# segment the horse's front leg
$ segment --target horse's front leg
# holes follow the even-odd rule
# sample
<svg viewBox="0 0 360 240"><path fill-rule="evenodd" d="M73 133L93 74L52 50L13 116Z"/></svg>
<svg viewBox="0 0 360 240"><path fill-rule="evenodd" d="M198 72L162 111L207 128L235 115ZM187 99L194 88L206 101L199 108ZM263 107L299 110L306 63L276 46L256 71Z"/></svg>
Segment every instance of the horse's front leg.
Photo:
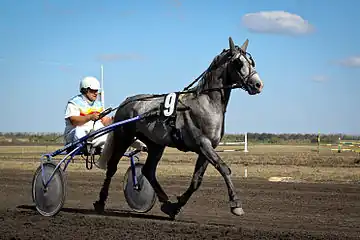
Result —
<svg viewBox="0 0 360 240"><path fill-rule="evenodd" d="M207 159L218 171L223 177L227 186L231 211L234 215L238 215L239 216L244 214L244 211L243 211L241 202L238 196L237 196L235 188L230 177L231 171L229 167L226 164L219 156L215 151L212 146L210 140L205 137L200 137L200 150L201 152Z"/></svg>

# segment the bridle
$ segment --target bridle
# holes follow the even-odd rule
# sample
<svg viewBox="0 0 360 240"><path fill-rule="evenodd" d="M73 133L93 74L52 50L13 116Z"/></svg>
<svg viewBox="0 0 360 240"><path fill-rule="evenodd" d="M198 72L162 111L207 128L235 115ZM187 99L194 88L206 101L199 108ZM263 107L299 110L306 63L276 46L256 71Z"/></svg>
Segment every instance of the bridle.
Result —
<svg viewBox="0 0 360 240"><path fill-rule="evenodd" d="M231 68L235 64L239 66L234 68L234 69L237 73L237 74L241 76L242 81L240 82L233 83L229 84L226 84L221 87L212 88L204 89L197 93L202 93L206 92L222 90L227 89L233 89L240 88L246 90L247 83L251 77L257 73L256 70L251 70L251 66L255 67L255 63L251 55L251 54L246 52L241 49L237 50L239 51L236 55L232 57L228 64L232 64ZM180 92L177 93L181 94L192 93L196 92L196 90L188 90L197 82L207 73L209 73L214 69L218 67L223 64L224 60L220 62L211 66L207 69L198 77ZM243 64L240 59L241 56L243 56L249 64L248 65L249 70L247 76L244 76L241 72L242 64ZM229 67L227 67L227 71L229 71ZM249 55L249 59L247 56L245 55Z"/></svg>
<svg viewBox="0 0 360 240"><path fill-rule="evenodd" d="M257 72L256 70L252 70L250 66L255 67L255 63L250 53L246 52L241 49L240 49L238 54L235 55L231 61L233 65L237 65L237 67L234 67L234 69L239 76L241 76L242 81L240 82L235 83L235 85L239 88L243 88L241 89L247 90L247 84L249 80L253 75L257 74ZM243 64L240 59L241 56L245 57L244 58L248 63L248 73L245 77L241 72L242 64ZM249 55L249 57L246 56Z"/></svg>

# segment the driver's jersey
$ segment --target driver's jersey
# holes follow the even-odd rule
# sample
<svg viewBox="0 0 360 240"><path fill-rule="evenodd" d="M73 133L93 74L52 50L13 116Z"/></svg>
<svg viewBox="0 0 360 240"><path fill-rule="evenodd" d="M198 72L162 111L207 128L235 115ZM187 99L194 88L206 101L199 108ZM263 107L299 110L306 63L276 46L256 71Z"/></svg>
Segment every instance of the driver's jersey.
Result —
<svg viewBox="0 0 360 240"><path fill-rule="evenodd" d="M94 113L99 113L103 111L103 107L101 101L97 99L96 101L92 102L89 101L84 95L80 94L79 95L72 97L68 102L66 106L65 113L65 129L64 134L66 134L75 128L76 127L71 124L69 117L74 116L85 116ZM89 129L89 132L93 127L95 122L91 120L86 123L83 126ZM100 121L96 121L94 129L99 129L97 128L103 127L103 125Z"/></svg>

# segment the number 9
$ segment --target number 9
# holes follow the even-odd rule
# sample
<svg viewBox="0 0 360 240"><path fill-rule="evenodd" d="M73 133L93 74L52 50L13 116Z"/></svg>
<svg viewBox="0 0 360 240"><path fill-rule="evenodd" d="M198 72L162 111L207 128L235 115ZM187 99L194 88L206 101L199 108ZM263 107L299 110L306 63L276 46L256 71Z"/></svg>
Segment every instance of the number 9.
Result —
<svg viewBox="0 0 360 240"><path fill-rule="evenodd" d="M163 113L165 117L171 116L174 112L176 103L176 99L177 99L176 93L170 93L165 97L164 102L164 108Z"/></svg>

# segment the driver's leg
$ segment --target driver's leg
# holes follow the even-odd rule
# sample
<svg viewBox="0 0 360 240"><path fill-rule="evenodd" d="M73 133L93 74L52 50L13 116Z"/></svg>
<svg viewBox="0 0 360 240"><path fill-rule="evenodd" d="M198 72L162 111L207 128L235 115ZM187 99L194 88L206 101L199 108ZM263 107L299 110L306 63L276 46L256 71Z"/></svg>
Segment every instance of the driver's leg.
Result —
<svg viewBox="0 0 360 240"><path fill-rule="evenodd" d="M71 143L85 136L89 131L87 127L82 126L78 126L70 132L65 138L66 145L67 144Z"/></svg>
<svg viewBox="0 0 360 240"><path fill-rule="evenodd" d="M92 141L93 147L100 147L102 152L104 147L108 134L109 133L105 134L99 137L94 138ZM95 123L94 129L95 131L104 127L104 125L99 121Z"/></svg>

